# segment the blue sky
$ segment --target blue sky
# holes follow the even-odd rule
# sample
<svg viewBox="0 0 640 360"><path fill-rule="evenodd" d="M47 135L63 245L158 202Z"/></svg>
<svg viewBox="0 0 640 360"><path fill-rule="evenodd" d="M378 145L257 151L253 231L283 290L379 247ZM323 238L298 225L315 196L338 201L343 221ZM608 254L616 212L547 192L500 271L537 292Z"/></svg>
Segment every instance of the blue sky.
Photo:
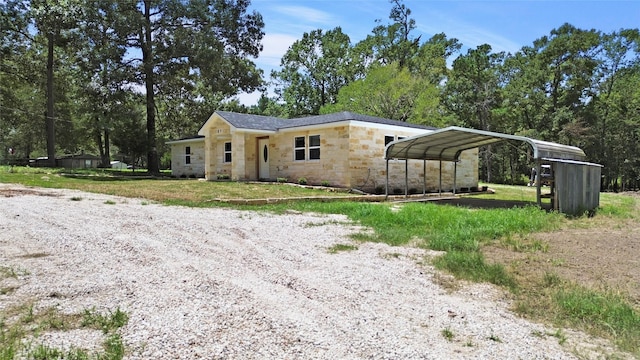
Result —
<svg viewBox="0 0 640 360"><path fill-rule="evenodd" d="M640 28L640 0L614 1L541 1L513 0L509 1L469 0L405 0L404 4L412 11L411 17L416 21L415 36L421 35L424 41L437 33L443 32L450 38L457 38L464 46L463 51L485 43L490 44L494 51L516 52L523 46L532 44L534 40L549 34L551 30L567 22L579 28L600 30L607 33L624 28ZM267 80L272 69L279 68L280 59L292 43L301 38L304 33L317 29L329 30L340 26L354 44L366 37L376 25L375 20L380 19L384 25L390 22L388 17L392 4L386 0L252 0L251 9L262 13L265 24L264 50L255 63L265 71ZM260 94L246 94L239 97L240 101L247 105L255 104Z"/></svg>

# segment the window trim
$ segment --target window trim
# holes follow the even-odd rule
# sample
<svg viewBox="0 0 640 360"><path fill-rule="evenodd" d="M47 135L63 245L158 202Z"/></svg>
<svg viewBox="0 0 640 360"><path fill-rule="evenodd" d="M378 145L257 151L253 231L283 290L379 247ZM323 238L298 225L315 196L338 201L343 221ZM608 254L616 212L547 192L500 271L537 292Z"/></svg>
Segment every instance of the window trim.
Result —
<svg viewBox="0 0 640 360"><path fill-rule="evenodd" d="M223 147L223 163L231 163L232 161L232 143L230 142L224 142ZM227 151L227 144L229 145L229 149ZM228 156L228 161L227 158L227 154Z"/></svg>
<svg viewBox="0 0 640 360"><path fill-rule="evenodd" d="M307 141L306 136L294 136L293 155L294 161L306 161L307 157L306 156ZM298 139L302 139L303 143L303 145L301 146L297 146ZM298 158L298 154L302 154L302 158ZM299 152L302 151L301 153Z"/></svg>
<svg viewBox="0 0 640 360"><path fill-rule="evenodd" d="M395 141L396 137L395 135L384 135L384 145L385 147L390 143L394 141ZM391 138L390 141L387 142L388 138Z"/></svg>
<svg viewBox="0 0 640 360"><path fill-rule="evenodd" d="M315 134L313 135L294 136L293 154L293 158L295 162L311 161L316 162L321 160L321 134ZM316 136L318 141L318 145L311 145L311 138L316 138ZM317 150L318 158L311 158L312 150ZM298 138L305 142L303 146L297 146Z"/></svg>
<svg viewBox="0 0 640 360"><path fill-rule="evenodd" d="M384 140L385 144L384 147L386 148L387 145L391 142L401 140L406 138L409 136L405 136L394 134L395 135L390 135L386 134L388 135L384 135ZM388 159L394 162L400 161L400 159L396 158L391 158L393 159ZM387 142L387 138L391 138L393 139L389 142ZM383 157L384 155L384 150L383 152Z"/></svg>
<svg viewBox="0 0 640 360"><path fill-rule="evenodd" d="M319 161L321 158L321 150L320 152L321 146L321 137L318 133L317 135L309 135L308 138L308 159L311 161ZM313 137L317 137L318 143L318 145L316 145L312 146L311 143L312 145L311 138ZM312 155L312 150L317 150L318 152L318 157L313 159Z"/></svg>

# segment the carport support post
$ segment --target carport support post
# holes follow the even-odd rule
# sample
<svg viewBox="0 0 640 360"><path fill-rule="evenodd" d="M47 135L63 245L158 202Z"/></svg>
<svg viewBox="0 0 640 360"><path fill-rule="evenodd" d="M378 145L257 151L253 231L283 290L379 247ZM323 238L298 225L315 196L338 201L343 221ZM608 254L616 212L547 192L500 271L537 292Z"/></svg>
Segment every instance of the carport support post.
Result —
<svg viewBox="0 0 640 360"><path fill-rule="evenodd" d="M536 161L536 174L534 180L536 185L537 203L540 208L542 208L541 191L541 180L540 182L541 176L541 162L538 158Z"/></svg>
<svg viewBox="0 0 640 360"><path fill-rule="evenodd" d="M457 194L456 193L456 187L457 169L457 161L454 161L454 169L453 186L453 195Z"/></svg>
<svg viewBox="0 0 640 360"><path fill-rule="evenodd" d="M405 159L405 198L409 197L408 196L408 159Z"/></svg>
<svg viewBox="0 0 640 360"><path fill-rule="evenodd" d="M439 196L441 196L442 190L442 160L440 160L439 163Z"/></svg>
<svg viewBox="0 0 640 360"><path fill-rule="evenodd" d="M388 197L388 193L389 175L389 160L387 157L386 162L386 175L385 192L385 201Z"/></svg>
<svg viewBox="0 0 640 360"><path fill-rule="evenodd" d="M427 159L423 160L423 196L426 196L426 160Z"/></svg>

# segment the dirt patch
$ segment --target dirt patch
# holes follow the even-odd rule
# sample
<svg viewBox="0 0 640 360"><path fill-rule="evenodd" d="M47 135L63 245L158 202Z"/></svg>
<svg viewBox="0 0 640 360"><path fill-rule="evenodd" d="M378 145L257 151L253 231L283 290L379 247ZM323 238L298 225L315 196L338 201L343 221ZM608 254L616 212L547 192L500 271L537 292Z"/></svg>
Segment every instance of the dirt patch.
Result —
<svg viewBox="0 0 640 360"><path fill-rule="evenodd" d="M482 249L488 261L500 263L511 268L520 278L541 278L546 273L556 274L562 278L593 289L614 291L627 295L636 306L640 307L640 242L640 224L636 221L628 220L620 222L601 223L593 227L578 229L568 229L552 232L529 235L523 242L530 244L536 243L543 248L536 251L515 251L502 244L493 244Z"/></svg>
<svg viewBox="0 0 640 360"><path fill-rule="evenodd" d="M49 196L60 196L57 194L53 194L49 192L42 192L30 189L20 189L4 188L0 188L0 196L7 197L22 196L26 195Z"/></svg>

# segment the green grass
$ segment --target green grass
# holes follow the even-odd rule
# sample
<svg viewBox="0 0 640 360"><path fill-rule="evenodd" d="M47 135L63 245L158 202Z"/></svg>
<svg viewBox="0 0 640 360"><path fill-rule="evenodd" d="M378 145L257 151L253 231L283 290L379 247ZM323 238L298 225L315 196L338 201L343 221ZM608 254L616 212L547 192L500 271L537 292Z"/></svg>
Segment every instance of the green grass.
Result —
<svg viewBox="0 0 640 360"><path fill-rule="evenodd" d="M328 252L334 254L339 252L348 251L353 251L358 249L358 247L354 245L344 244L336 244L330 247L329 246Z"/></svg>
<svg viewBox="0 0 640 360"><path fill-rule="evenodd" d="M524 316L544 320L559 327L568 327L582 330L594 336L612 340L619 349L626 351L640 358L640 314L625 295L608 290L600 291L594 290L563 279L556 274L546 273L541 281L540 286L526 289L528 293L518 298L515 309ZM567 337L560 328L556 332L550 335L557 337L560 343L564 343Z"/></svg>
<svg viewBox="0 0 640 360"><path fill-rule="evenodd" d="M24 305L3 309L0 318L0 360L11 360L21 358L40 360L67 359L76 360L119 360L123 358L125 353L125 348L121 338L117 331L128 322L128 316L119 309L108 314L100 314L93 310L87 310L82 314L62 314L55 308L48 308L36 311L33 304L24 304ZM42 344L38 344L38 336L44 331L66 331L80 328L92 328L102 330L105 336L101 352L90 352L84 349L74 348L65 351L57 348Z"/></svg>
<svg viewBox="0 0 640 360"><path fill-rule="evenodd" d="M591 333L613 339L620 348L624 350L634 352L639 355L638 341L640 341L640 314L628 303L626 299L618 294L610 292L597 292L574 284L557 290L554 297L556 305L557 319L561 319L563 325L584 328Z"/></svg>
<svg viewBox="0 0 640 360"><path fill-rule="evenodd" d="M515 281L500 264L487 264L479 250L479 244L515 234L526 234L531 232L557 229L565 219L557 213L548 213L532 207L505 209L473 209L449 206L442 206L431 203L408 203L395 210L386 204L377 204L338 202L331 203L307 202L285 205L281 204L265 207L273 211L282 211L293 208L305 212L334 213L347 215L351 220L375 231L353 235L357 241L383 242L393 246L408 244L448 252L434 261L438 268L446 270L461 278L477 281L485 281L515 289Z"/></svg>
<svg viewBox="0 0 640 360"><path fill-rule="evenodd" d="M293 198L319 196L341 197L353 195L344 192L334 192L276 183L218 182L199 181L192 179L176 179L165 177L152 179L138 173L138 175L116 173L109 171L94 170L72 171L59 169L16 167L13 172L9 172L9 167L0 166L0 183L12 183L49 188L66 188L134 198L143 198L171 205L182 205L196 207L204 207L219 206L214 200L219 199L252 199L275 198Z"/></svg>
<svg viewBox="0 0 640 360"><path fill-rule="evenodd" d="M453 340L455 335L454 334L451 329L447 327L441 331L442 336L448 341L452 341Z"/></svg>

